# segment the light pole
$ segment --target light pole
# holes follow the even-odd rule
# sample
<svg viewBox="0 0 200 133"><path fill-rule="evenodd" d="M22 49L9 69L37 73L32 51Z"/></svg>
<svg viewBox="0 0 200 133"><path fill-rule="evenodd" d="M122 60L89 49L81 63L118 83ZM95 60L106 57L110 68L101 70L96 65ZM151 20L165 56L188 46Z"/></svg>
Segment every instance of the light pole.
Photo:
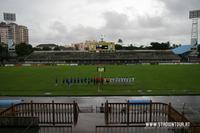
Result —
<svg viewBox="0 0 200 133"><path fill-rule="evenodd" d="M99 72L99 76L98 87L98 92L100 92L100 86L102 78L102 74L100 73L105 72L105 67L97 67L97 72Z"/></svg>

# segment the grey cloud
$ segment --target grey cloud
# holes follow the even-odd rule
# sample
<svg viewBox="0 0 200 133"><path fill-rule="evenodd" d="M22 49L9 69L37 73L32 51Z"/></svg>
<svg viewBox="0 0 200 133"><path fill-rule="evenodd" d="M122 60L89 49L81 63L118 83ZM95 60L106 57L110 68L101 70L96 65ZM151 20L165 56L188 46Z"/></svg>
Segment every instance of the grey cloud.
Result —
<svg viewBox="0 0 200 133"><path fill-rule="evenodd" d="M177 17L181 17L185 18L187 16L188 18L189 14L188 16L189 12L189 10L196 10L200 9L200 0L160 0L163 1L165 4L166 8L170 13L172 16Z"/></svg>
<svg viewBox="0 0 200 133"><path fill-rule="evenodd" d="M87 3L90 4L107 4L109 2L114 1L112 0L87 0Z"/></svg>
<svg viewBox="0 0 200 133"><path fill-rule="evenodd" d="M100 20L104 20L104 25L99 28L95 28L91 26L80 25L74 25L73 24L74 28L68 27L68 21L70 25L73 21L71 19L73 15L80 13L81 15L81 11L80 7L88 6L89 7L102 7L103 9L104 4L108 4L112 5L112 2L119 2L116 0L87 0L79 2L78 0L69 0L66 2L66 0L61 0L61 3L55 0L15 0L1 0L0 4L0 8L2 11L15 12L17 13L17 20L20 24L27 25L29 29L31 43L49 43L68 44L72 42L80 42L91 39L99 39L101 34L105 34L108 41L117 41L119 37L125 41L123 42L132 43L148 44L152 41L163 41L167 40L172 41L189 42L190 38L190 34L191 22L188 18L189 10L200 9L200 0L157 0L164 3L165 12L159 16L151 16L145 15L137 17L135 15L133 20L128 15L124 13L119 13L112 10L114 9L108 9L106 8L104 12L99 9L93 14L90 14L94 15L102 13ZM69 12L73 10L77 10L63 17L69 17L69 20L62 19L62 15L66 15L64 11L68 11L69 10L58 10L60 5L64 4L68 5L70 2ZM79 17L80 23L82 19L86 21L91 22L87 16L88 20ZM88 15L89 14L84 14L81 16ZM87 13L87 9L86 11L83 13ZM61 18L58 17L61 15Z"/></svg>
<svg viewBox="0 0 200 133"><path fill-rule="evenodd" d="M61 40L69 43L70 42L77 42L81 41L90 40L99 39L99 38L101 34L105 34L107 39L112 40L118 36L122 36L124 32L123 31L129 30L129 27L132 27L130 22L125 14L121 14L114 12L107 12L103 14L103 18L105 19L105 26L102 27L98 29L90 27L86 27L82 25L79 25L69 31L64 23L65 22L56 21L50 24L49 29L49 33L46 37L45 40Z"/></svg>
<svg viewBox="0 0 200 133"><path fill-rule="evenodd" d="M56 21L50 25L51 29L51 31L49 31L51 34L47 36L46 40L59 40L63 42L79 42L87 40L99 39L99 38L101 34L105 34L106 38L105 39L109 41L116 41L119 39L117 38L121 38L127 43L139 43L145 45L149 44L152 41L169 41L173 42L175 38L177 40L183 41L187 40L184 36L188 37L190 32L189 28L184 25L188 22L182 22L182 23L178 21L173 24L164 21L166 21L166 20L159 17L149 17L149 16L141 18L134 20L130 20L126 14L123 14L115 12L105 12L103 15L105 20L105 24L102 28L96 29L91 27L87 27L80 25L69 31L63 23L61 22Z"/></svg>
<svg viewBox="0 0 200 133"><path fill-rule="evenodd" d="M114 12L105 12L103 15L106 22L106 23L105 27L109 29L123 29L132 28L130 27L131 25L129 22L131 21L129 20L127 15Z"/></svg>
<svg viewBox="0 0 200 133"><path fill-rule="evenodd" d="M138 22L140 25L141 26L145 28L159 28L165 26L166 23L165 22L163 17L158 16L154 16L152 17L147 15L145 16L139 16L138 18Z"/></svg>
<svg viewBox="0 0 200 133"><path fill-rule="evenodd" d="M50 41L56 40L60 40L55 43L57 43L68 44L72 42L74 43L77 42L82 42L86 40L92 40L96 39L95 35L97 34L97 30L91 27L85 27L81 25L79 25L73 29L72 30L68 30L64 23L59 21L54 21L56 22L51 23L49 27L50 30L49 30L47 35L46 36L44 40L48 40L46 41L52 40Z"/></svg>
<svg viewBox="0 0 200 133"><path fill-rule="evenodd" d="M187 28L183 28L185 27L185 22L179 23L179 21L174 23L174 24L167 21L167 19L160 17L143 16L139 16L138 18L134 20L130 20L126 14L120 14L116 12L107 12L109 13L104 13L105 15L106 26L101 29L100 30L106 34L108 36L116 40L118 39L116 38L124 38L125 42L130 43L135 43L133 42L149 44L152 41L161 41L163 40L172 41L174 40L170 40L172 35L173 36L188 35L188 33L189 33ZM180 40L182 39L180 36Z"/></svg>
<svg viewBox="0 0 200 133"><path fill-rule="evenodd" d="M68 32L65 25L61 22L60 21L56 21L49 26L49 27L53 32L54 33L63 33L64 34Z"/></svg>

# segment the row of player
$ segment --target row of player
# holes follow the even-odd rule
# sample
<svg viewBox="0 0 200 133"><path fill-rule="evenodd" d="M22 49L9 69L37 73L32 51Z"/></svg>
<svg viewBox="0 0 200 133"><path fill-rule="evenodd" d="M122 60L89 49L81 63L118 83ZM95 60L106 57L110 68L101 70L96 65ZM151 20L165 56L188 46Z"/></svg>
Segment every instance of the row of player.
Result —
<svg viewBox="0 0 200 133"><path fill-rule="evenodd" d="M62 79L61 83L62 82L64 84L69 84L67 85L74 84L100 84L98 83L105 84L112 84L119 83L128 84L133 83L135 79L133 78L135 77L121 77L113 78L109 78L105 77L107 78L102 77L100 78L101 77L87 78L83 78L77 77L75 78L66 78ZM59 82L58 79L55 80L56 84L60 83Z"/></svg>

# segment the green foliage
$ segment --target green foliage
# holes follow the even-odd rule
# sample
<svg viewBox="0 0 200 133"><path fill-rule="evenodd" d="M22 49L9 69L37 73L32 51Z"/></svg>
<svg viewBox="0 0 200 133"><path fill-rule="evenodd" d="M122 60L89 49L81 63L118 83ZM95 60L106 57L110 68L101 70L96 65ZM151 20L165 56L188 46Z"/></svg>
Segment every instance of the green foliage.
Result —
<svg viewBox="0 0 200 133"><path fill-rule="evenodd" d="M115 47L116 50L122 50L123 48L123 46L118 44L116 44Z"/></svg>
<svg viewBox="0 0 200 133"><path fill-rule="evenodd" d="M123 40L122 39L118 39L118 43L123 43Z"/></svg>
<svg viewBox="0 0 200 133"><path fill-rule="evenodd" d="M4 44L0 44L0 65L3 64L3 60L6 60L9 56L8 52L8 48L3 46L5 45Z"/></svg>
<svg viewBox="0 0 200 133"><path fill-rule="evenodd" d="M172 47L170 47L170 43L169 41L164 43L163 41L162 43L156 42L151 42L150 46L146 46L146 48L144 45L138 46L140 47L135 46L132 44L131 44L128 46L123 46L119 44L116 44L115 47L116 50L149 50L147 49L154 50L166 50L172 48L178 47L178 45L174 44L173 43ZM119 38L118 42L122 41L120 39Z"/></svg>
<svg viewBox="0 0 200 133"><path fill-rule="evenodd" d="M16 52L18 56L23 56L28 55L33 52L33 50L32 46L28 44L23 43L21 44L16 45L15 50L16 48Z"/></svg>
<svg viewBox="0 0 200 133"><path fill-rule="evenodd" d="M49 47L43 47L42 51L43 50L46 51L50 51L52 49Z"/></svg>
<svg viewBox="0 0 200 133"><path fill-rule="evenodd" d="M133 50L140 49L138 47L134 46L131 44L127 47L125 47L125 50Z"/></svg>
<svg viewBox="0 0 200 133"><path fill-rule="evenodd" d="M8 52L7 47L3 47L0 43L0 57L2 57L6 56L6 55Z"/></svg>
<svg viewBox="0 0 200 133"><path fill-rule="evenodd" d="M42 51L40 48L34 47L33 46L33 51Z"/></svg>
<svg viewBox="0 0 200 133"><path fill-rule="evenodd" d="M149 48L150 49L159 50L163 50L170 49L170 43L169 42L163 43L155 42L151 42L150 46L151 45Z"/></svg>
<svg viewBox="0 0 200 133"><path fill-rule="evenodd" d="M61 50L59 46L57 46L53 49L56 51L60 51Z"/></svg>
<svg viewBox="0 0 200 133"><path fill-rule="evenodd" d="M198 53L198 57L200 57L200 45L198 45L197 49Z"/></svg>
<svg viewBox="0 0 200 133"><path fill-rule="evenodd" d="M117 66L111 65L106 66L106 72L102 73L102 77L135 77L135 82L131 85L104 85L100 86L102 91L98 93L98 87L92 84L76 85L72 85L69 89L67 85L62 83L63 78L78 77L92 77L99 76L99 73L97 71L97 66L52 66L30 67L0 67L0 95L44 95L45 92L50 92L54 95L69 95L67 96L76 95L136 95L164 95L187 94L200 94L200 81L199 83L200 75L200 65L128 65L130 66L123 65ZM58 86L55 85L55 80L58 79ZM152 92L148 92L148 90L152 90Z"/></svg>

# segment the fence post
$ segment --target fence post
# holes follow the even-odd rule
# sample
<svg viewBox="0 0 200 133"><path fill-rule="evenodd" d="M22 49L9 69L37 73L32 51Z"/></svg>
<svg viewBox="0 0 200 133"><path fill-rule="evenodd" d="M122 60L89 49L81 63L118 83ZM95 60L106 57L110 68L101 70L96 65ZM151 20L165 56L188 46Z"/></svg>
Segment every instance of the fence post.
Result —
<svg viewBox="0 0 200 133"><path fill-rule="evenodd" d="M96 125L95 132L96 133L97 133L97 127Z"/></svg>
<svg viewBox="0 0 200 133"><path fill-rule="evenodd" d="M14 111L15 113L14 108L14 104L12 103L11 116L14 116Z"/></svg>
<svg viewBox="0 0 200 133"><path fill-rule="evenodd" d="M33 117L33 101L31 99L31 117Z"/></svg>
<svg viewBox="0 0 200 133"><path fill-rule="evenodd" d="M53 125L55 125L55 113L54 100L52 100L52 113L53 121Z"/></svg>
<svg viewBox="0 0 200 133"><path fill-rule="evenodd" d="M168 122L172 121L171 120L171 101L168 105Z"/></svg>
<svg viewBox="0 0 200 133"><path fill-rule="evenodd" d="M149 111L150 119L149 117L150 120L148 121L152 122L152 102L150 102L150 113Z"/></svg>
<svg viewBox="0 0 200 133"><path fill-rule="evenodd" d="M78 117L78 106L76 102L74 100L73 102L73 113L74 117L73 115L74 119L74 125L78 124L77 123Z"/></svg>
<svg viewBox="0 0 200 133"><path fill-rule="evenodd" d="M105 123L108 124L108 99L105 104Z"/></svg>
<svg viewBox="0 0 200 133"><path fill-rule="evenodd" d="M127 114L127 124L129 127L129 100L127 103L127 112L126 110Z"/></svg>

